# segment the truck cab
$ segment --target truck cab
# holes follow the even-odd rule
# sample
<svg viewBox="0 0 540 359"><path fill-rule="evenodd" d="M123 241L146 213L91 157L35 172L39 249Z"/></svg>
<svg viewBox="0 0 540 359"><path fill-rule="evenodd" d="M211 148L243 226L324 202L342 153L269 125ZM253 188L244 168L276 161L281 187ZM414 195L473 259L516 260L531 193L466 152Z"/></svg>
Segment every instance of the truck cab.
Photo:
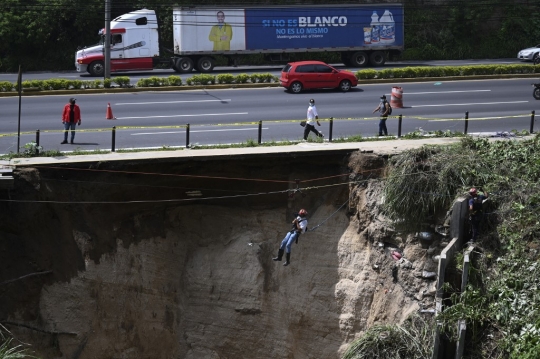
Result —
<svg viewBox="0 0 540 359"><path fill-rule="evenodd" d="M154 58L159 58L158 22L155 12L152 10L142 9L122 15L112 20L110 25L111 33L110 53L111 61L111 72L123 71L146 70L153 70ZM95 76L99 77L104 75L104 47L106 36L105 29L99 30L100 40L98 44L78 50L76 53L75 64L77 71L81 73L88 72L91 76Z"/></svg>

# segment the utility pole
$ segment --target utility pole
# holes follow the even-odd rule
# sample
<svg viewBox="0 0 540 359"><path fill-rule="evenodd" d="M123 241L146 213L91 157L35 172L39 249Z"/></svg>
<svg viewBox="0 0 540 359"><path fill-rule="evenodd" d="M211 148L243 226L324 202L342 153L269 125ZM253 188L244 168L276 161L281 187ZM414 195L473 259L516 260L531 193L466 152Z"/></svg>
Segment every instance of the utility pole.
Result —
<svg viewBox="0 0 540 359"><path fill-rule="evenodd" d="M111 15L111 0L105 0L105 31L104 54L104 78L106 79L110 78L110 55L111 33L110 25Z"/></svg>

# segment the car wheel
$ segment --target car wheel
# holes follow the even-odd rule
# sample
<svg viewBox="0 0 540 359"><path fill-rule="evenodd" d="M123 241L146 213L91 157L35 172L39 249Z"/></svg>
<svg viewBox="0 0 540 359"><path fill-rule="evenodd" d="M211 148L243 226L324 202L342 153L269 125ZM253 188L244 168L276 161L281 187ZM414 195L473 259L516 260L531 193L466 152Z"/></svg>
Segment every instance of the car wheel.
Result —
<svg viewBox="0 0 540 359"><path fill-rule="evenodd" d="M533 64L535 65L540 64L540 53L539 55L538 53L534 55L533 58Z"/></svg>
<svg viewBox="0 0 540 359"><path fill-rule="evenodd" d="M370 61L371 65L376 66L382 66L385 64L386 60L385 54L381 51L376 51L370 54Z"/></svg>
<svg viewBox="0 0 540 359"><path fill-rule="evenodd" d="M342 80L340 83L339 88L342 92L346 92L350 90L352 86L351 82L348 80Z"/></svg>
<svg viewBox="0 0 540 359"><path fill-rule="evenodd" d="M208 73L212 71L214 67L214 60L210 57L205 57L207 56L200 58L197 63L197 69L202 73Z"/></svg>
<svg viewBox="0 0 540 359"><path fill-rule="evenodd" d="M361 51L360 52L356 52L351 56L350 61L352 65L352 66L359 67L363 67L367 66L368 62L368 57L366 53Z"/></svg>
<svg viewBox="0 0 540 359"><path fill-rule="evenodd" d="M104 76L104 65L103 61L94 61L88 66L87 70L90 74L91 76L98 77Z"/></svg>
<svg viewBox="0 0 540 359"><path fill-rule="evenodd" d="M297 81L295 82L293 82L289 88L289 91L293 93L300 93L302 91L303 87L301 83Z"/></svg>

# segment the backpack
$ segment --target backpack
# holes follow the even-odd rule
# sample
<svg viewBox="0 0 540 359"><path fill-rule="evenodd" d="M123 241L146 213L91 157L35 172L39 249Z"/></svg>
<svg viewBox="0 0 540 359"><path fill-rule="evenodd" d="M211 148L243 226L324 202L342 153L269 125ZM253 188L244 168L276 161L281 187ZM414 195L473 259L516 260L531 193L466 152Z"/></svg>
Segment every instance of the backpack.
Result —
<svg viewBox="0 0 540 359"><path fill-rule="evenodd" d="M484 197L479 195L475 197L472 197L472 203L473 207L472 214L473 215L481 214L483 209L483 203Z"/></svg>
<svg viewBox="0 0 540 359"><path fill-rule="evenodd" d="M388 111L387 115L391 115L392 113L392 108L389 102L385 101L385 106L387 103L388 107Z"/></svg>

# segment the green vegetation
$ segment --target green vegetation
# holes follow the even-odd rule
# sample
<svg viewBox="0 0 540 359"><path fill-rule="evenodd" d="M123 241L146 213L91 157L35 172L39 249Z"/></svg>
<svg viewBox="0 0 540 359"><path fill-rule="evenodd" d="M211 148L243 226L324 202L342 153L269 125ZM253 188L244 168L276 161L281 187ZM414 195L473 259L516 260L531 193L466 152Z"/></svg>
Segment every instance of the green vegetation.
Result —
<svg viewBox="0 0 540 359"><path fill-rule="evenodd" d="M385 192L385 211L391 217L412 228L416 224L433 221L438 211L446 211L456 197L464 194L470 186L482 187L490 193L489 206L486 213L478 250L475 254L469 285L464 293L459 293L459 288L447 288L450 298L445 309L438 319L447 333L455 338L457 320L464 319L467 324L466 358L537 358L540 344L540 269L538 262L540 247L540 223L537 212L540 202L540 189L537 184L540 179L540 136L536 135L532 139L500 141L464 137L459 144L446 147L427 147L402 153L390 160Z"/></svg>
<svg viewBox="0 0 540 359"><path fill-rule="evenodd" d="M540 33L540 10L535 1L517 1L485 0L478 2L463 0L431 1L403 0L405 19L405 50L401 59L413 60L452 59L515 58L517 50L537 44ZM104 4L102 0L89 0L78 6L67 0L35 0L30 3L25 0L5 0L0 3L0 37L4 40L0 44L0 71L16 72L20 64L24 71L43 70L73 70L74 50L79 46L89 46L98 42L97 30L103 28ZM161 28L161 43L163 47L172 47L172 7L176 5L195 5L191 1L181 0L139 0L128 3L112 3L112 18L143 7L156 10ZM315 59L328 62L340 62L339 54L331 53L291 53L291 60ZM263 54L256 54L240 59L238 64L260 65L271 63ZM226 0L216 0L211 2L203 1L197 5L231 5ZM327 0L300 0L297 4L328 4ZM217 65L227 65L227 59L222 56L216 56ZM236 1L236 6L253 5L253 1ZM289 4L286 0L274 0L272 5ZM359 3L352 0L343 0L339 3Z"/></svg>
<svg viewBox="0 0 540 359"><path fill-rule="evenodd" d="M13 343L14 339L10 331L5 328L1 323L0 326L0 359L20 359L31 358L38 359L34 356L30 355L28 348L24 348L28 345L22 344L16 345Z"/></svg>
<svg viewBox="0 0 540 359"><path fill-rule="evenodd" d="M529 64L519 65L488 65L429 67L413 67L386 69L379 71L371 69L359 70L354 74L359 80L374 79L407 78L435 78L447 76L462 77L481 75L524 74L540 74L540 66L533 66ZM23 91L70 90L79 92L88 89L111 88L113 83L122 88L132 88L129 76L119 76L111 79L86 81L80 80L55 79L43 80L28 80L22 82ZM220 74L216 75L206 74L193 75L186 80L186 84L190 86L197 85L230 84L261 83L279 83L279 78L269 73L255 73L250 75L246 74ZM135 86L142 88L151 87L177 87L183 85L182 79L174 74L168 77L157 77L141 78ZM16 92L16 84L2 80L0 84L0 92Z"/></svg>
<svg viewBox="0 0 540 359"><path fill-rule="evenodd" d="M369 329L362 337L353 342L341 359L430 359L433 351L433 341L435 333L435 325L434 321L417 315L413 315L406 320L402 325L375 325Z"/></svg>

